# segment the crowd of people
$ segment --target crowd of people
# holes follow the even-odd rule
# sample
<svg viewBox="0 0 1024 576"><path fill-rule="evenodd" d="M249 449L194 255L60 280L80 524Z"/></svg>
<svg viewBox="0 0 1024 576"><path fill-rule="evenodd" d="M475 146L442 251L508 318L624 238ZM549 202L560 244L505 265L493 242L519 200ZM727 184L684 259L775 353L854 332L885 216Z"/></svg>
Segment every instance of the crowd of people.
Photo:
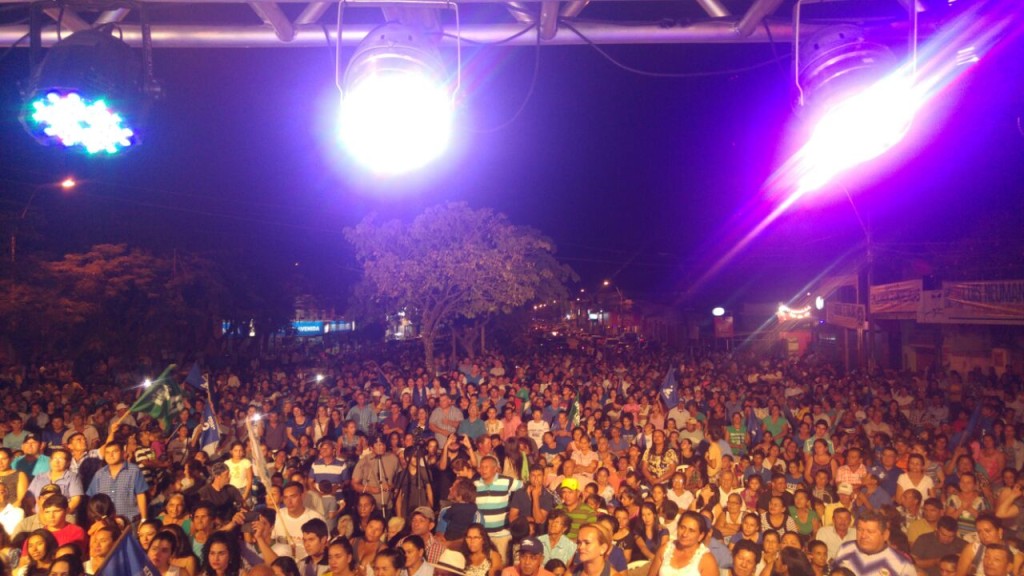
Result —
<svg viewBox="0 0 1024 576"><path fill-rule="evenodd" d="M676 354L660 350L535 350L518 354L487 354L431 375L417 357L404 351L309 347L220 362L209 374L209 391L187 388L185 407L168 427L129 409L151 365L131 366L113 359L86 366L52 362L3 367L0 463L0 573L20 576L96 574L121 538L135 537L162 576L543 576L835 575L1024 576L1020 539L1024 534L1024 442L1016 432L1024 418L1024 391L1015 373L933 371L928 373L844 372L814 357L768 358L750 353ZM207 403L214 407L221 438L216 450L202 451L197 441Z"/></svg>

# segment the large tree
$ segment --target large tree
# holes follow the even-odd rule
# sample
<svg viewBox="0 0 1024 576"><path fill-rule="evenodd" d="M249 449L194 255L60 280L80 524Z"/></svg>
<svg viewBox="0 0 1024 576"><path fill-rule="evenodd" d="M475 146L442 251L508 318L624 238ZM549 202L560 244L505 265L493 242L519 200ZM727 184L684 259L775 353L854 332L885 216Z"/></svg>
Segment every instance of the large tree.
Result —
<svg viewBox="0 0 1024 576"><path fill-rule="evenodd" d="M209 260L182 252L160 255L122 245L100 244L86 252L66 254L61 260L39 262L30 272L16 279L0 282L0 293L5 296L0 307L0 322L21 353L30 355L47 350L60 350L69 355L91 352L114 354L152 354L164 349L180 351L202 349L214 335L214 322L219 320L227 288Z"/></svg>
<svg viewBox="0 0 1024 576"><path fill-rule="evenodd" d="M504 215L488 209L473 209L463 203L451 203L428 209L408 224L395 220L380 222L373 214L345 232L363 269L365 283L377 301L394 311L402 309L418 324L428 369L434 372L434 344L440 330L461 318L481 318L509 312L532 301L565 295L564 282L573 275L572 270L556 261L554 244L535 230L511 224Z"/></svg>

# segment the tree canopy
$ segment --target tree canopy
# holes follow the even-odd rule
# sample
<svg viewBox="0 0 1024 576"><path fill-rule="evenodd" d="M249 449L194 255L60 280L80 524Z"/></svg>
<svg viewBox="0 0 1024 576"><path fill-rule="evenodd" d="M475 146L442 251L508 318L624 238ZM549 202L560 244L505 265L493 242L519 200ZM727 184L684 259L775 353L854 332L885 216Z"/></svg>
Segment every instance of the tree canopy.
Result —
<svg viewBox="0 0 1024 576"><path fill-rule="evenodd" d="M408 317L418 324L423 341L428 369L433 370L433 345L439 330L460 318L480 318L508 312L533 301L566 296L564 282L575 275L570 268L556 261L554 244L534 229L511 224L504 215L488 209L473 209L464 203L451 203L427 209L409 224L396 220L380 222L374 214L344 233L353 246L370 293L378 303L393 311L404 309Z"/></svg>

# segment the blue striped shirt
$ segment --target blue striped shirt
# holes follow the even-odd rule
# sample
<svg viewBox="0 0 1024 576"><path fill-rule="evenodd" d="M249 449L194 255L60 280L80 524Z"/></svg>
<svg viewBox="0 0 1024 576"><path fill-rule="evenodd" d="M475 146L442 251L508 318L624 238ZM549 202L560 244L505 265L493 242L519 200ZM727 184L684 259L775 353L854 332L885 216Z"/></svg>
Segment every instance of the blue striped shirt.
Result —
<svg viewBox="0 0 1024 576"><path fill-rule="evenodd" d="M889 576L917 576L917 572L913 561L903 553L889 546L874 554L867 554L860 551L855 540L842 543L834 562L834 567L844 567L859 575L876 575L883 574Z"/></svg>
<svg viewBox="0 0 1024 576"><path fill-rule="evenodd" d="M483 517L483 524L491 538L511 536L508 530L508 515L511 493L522 488L523 484L521 480L501 475L496 475L491 483L487 484L481 478L475 481L477 492L476 504Z"/></svg>

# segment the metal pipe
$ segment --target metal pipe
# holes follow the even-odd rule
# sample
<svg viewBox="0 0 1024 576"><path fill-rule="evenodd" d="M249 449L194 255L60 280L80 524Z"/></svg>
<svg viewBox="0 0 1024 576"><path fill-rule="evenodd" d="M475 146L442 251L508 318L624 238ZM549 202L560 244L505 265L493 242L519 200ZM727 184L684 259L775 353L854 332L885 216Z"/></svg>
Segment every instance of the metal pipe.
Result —
<svg viewBox="0 0 1024 576"><path fill-rule="evenodd" d="M327 2L312 2L305 6L294 22L294 26L299 26L316 23L328 8L332 7L335 3Z"/></svg>
<svg viewBox="0 0 1024 576"><path fill-rule="evenodd" d="M529 4L522 2L512 1L507 3L508 11L518 23L532 24L535 19L533 14L533 10Z"/></svg>
<svg viewBox="0 0 1024 576"><path fill-rule="evenodd" d="M80 17L76 12L68 8L48 7L43 9L44 13L52 18L56 22L60 22L61 27L73 32L89 29L91 25Z"/></svg>
<svg viewBox="0 0 1024 576"><path fill-rule="evenodd" d="M278 39L283 42L291 42L295 36L295 29L291 22L276 3L272 2L250 2L249 6L261 19L265 23L270 25Z"/></svg>
<svg viewBox="0 0 1024 576"><path fill-rule="evenodd" d="M122 22L126 16L130 13L130 9L126 8L118 8L116 9L108 10L101 13L96 19L93 24L93 26L97 26L105 24Z"/></svg>
<svg viewBox="0 0 1024 576"><path fill-rule="evenodd" d="M561 10L561 16L564 18L573 18L579 15L588 4L590 0L572 0L565 3Z"/></svg>
<svg viewBox="0 0 1024 576"><path fill-rule="evenodd" d="M714 18L723 18L731 16L731 12L718 0L697 0L697 2L708 15Z"/></svg>
<svg viewBox="0 0 1024 576"><path fill-rule="evenodd" d="M548 0L541 3L541 11L539 21L539 34L541 40L549 40L553 38L557 32L558 28L558 23L560 3L559 0Z"/></svg>
<svg viewBox="0 0 1024 576"><path fill-rule="evenodd" d="M741 36L745 37L751 35L757 28L761 26L763 20L772 14L781 4L782 0L755 0L736 26L735 31Z"/></svg>
<svg viewBox="0 0 1024 576"><path fill-rule="evenodd" d="M735 20L718 20L684 24L668 27L652 24L640 26L627 26L601 22L576 22L573 26L595 44L725 44L766 43L770 40L763 27L757 28L748 36L737 36ZM323 28L318 25L298 26L291 42L282 42L272 30L265 26L169 25L152 25L153 46L159 48L187 48L210 47L236 48L301 47L323 47L326 41ZM462 25L461 37L468 41L490 43L506 40L523 30L524 24L504 23ZM371 24L352 24L344 27L342 44L352 46L358 44L375 25ZM587 43L567 28L559 28L553 38L542 43L554 46L582 45ZM29 32L27 25L0 26L0 44L12 44ZM769 22L772 36L776 42L789 42L792 38L792 22ZM121 25L124 40L135 47L141 44L141 36L137 24ZM538 39L532 34L522 34L502 44L508 46L534 46ZM42 45L51 46L58 40L55 30L43 30ZM800 31L805 34L814 33L824 25L803 24ZM446 36L441 44L454 47L455 39ZM337 30L328 30L332 44L337 40Z"/></svg>

